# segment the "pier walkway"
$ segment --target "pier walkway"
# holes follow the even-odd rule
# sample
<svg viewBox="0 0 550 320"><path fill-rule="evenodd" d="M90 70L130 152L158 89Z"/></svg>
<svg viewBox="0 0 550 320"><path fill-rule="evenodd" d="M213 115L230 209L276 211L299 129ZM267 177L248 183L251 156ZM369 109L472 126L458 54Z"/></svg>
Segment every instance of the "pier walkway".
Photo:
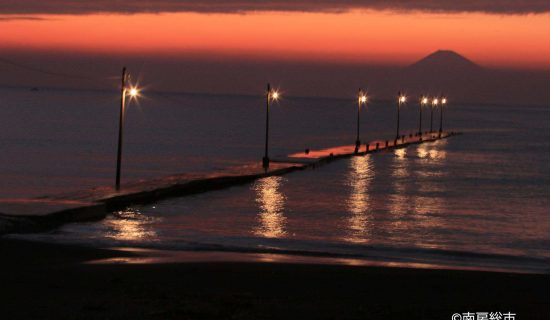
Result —
<svg viewBox="0 0 550 320"><path fill-rule="evenodd" d="M168 198L195 194L251 182L263 177L286 174L295 171L317 166L337 159L405 147L409 145L433 141L447 138L458 133L450 132L444 132L440 137L438 133L424 133L422 137L413 135L405 136L398 140L386 141L379 140L370 142L361 146L356 154L354 145L342 146L318 150L304 150L304 152L291 154L285 157L274 157L267 172L263 167L260 161L215 172L204 172L174 175L152 180L145 180L124 184L119 192L112 187L99 187L83 191L76 191L60 194L29 199L0 199L0 234L15 232L31 232L49 229L69 222L98 220L103 218L110 212L123 209L129 206L150 203Z"/></svg>

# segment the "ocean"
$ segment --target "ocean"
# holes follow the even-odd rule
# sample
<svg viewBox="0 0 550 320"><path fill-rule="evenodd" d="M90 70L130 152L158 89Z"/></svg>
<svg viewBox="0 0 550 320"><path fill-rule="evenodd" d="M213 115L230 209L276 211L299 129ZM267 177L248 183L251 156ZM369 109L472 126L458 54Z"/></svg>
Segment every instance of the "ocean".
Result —
<svg viewBox="0 0 550 320"><path fill-rule="evenodd" d="M169 199L151 205L131 207L111 214L103 221L68 224L46 233L9 236L51 242L74 243L105 247L122 247L177 250L242 252L327 257L355 263L366 261L400 265L547 272L550 266L550 108L538 106L458 104L450 97L444 116L444 129L464 133L445 140L336 161L316 168L258 180L253 183L187 197ZM28 198L114 183L119 102L117 91L85 91L49 89L2 88L0 92L0 173L0 198ZM260 87L258 96L157 93L147 93L127 108L123 156L123 182L188 172L211 171L262 159L266 106ZM355 98L346 99L293 97L283 91L283 98L271 107L270 150L272 157L300 151L355 143L357 105ZM361 140L391 139L395 136L396 106L394 102L373 100L361 113ZM418 104L411 99L401 110L401 126L403 134L418 131ZM423 130L429 130L430 110L424 110ZM439 129L439 110L434 113L434 130Z"/></svg>

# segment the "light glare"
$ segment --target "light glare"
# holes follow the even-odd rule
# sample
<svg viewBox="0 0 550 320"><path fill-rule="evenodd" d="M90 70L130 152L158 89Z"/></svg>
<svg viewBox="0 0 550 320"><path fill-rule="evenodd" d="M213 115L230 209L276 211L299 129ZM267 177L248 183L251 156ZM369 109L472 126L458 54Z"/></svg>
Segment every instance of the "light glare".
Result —
<svg viewBox="0 0 550 320"><path fill-rule="evenodd" d="M129 95L132 97L137 97L139 94L139 90L135 87L131 87L129 91Z"/></svg>

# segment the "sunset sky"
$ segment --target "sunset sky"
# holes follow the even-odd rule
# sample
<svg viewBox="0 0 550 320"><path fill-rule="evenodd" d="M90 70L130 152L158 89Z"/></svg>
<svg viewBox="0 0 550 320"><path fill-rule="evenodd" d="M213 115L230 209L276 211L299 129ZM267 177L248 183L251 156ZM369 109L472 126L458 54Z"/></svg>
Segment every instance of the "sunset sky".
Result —
<svg viewBox="0 0 550 320"><path fill-rule="evenodd" d="M172 61L186 62L191 65L186 71L200 63L205 64L203 70L227 67L224 82L232 81L233 62L310 64L364 66L406 66L439 49L452 50L485 67L500 69L550 71L550 4L546 1L535 0L518 2L509 0L463 1L347 0L297 1L253 0L225 1L208 0L199 2L190 0L137 1L30 1L1 1L0 6L0 58L28 65L44 67L66 65L69 72L81 69L80 62L70 63L73 59L97 60L97 65L91 72L101 69L98 59L110 59L118 63L104 66L105 70L115 65L138 58L150 65ZM185 85L189 90L210 91L221 89L198 79ZM228 86L225 90L247 91ZM252 74L251 68L239 68ZM174 68L165 66L167 73Z"/></svg>
<svg viewBox="0 0 550 320"><path fill-rule="evenodd" d="M430 1L418 1L420 8L409 8L397 0L394 8L380 8L379 2L343 1L338 5L326 0L315 4L297 2L295 7L275 1L263 1L261 6L245 1L224 3L224 7L216 6L216 1L204 1L202 6L189 4L185 1L161 1L149 6L143 1L136 1L135 12L127 13L128 9L99 1L92 7L84 5L63 5L63 1L44 1L47 5L37 2L18 6L15 0L11 4L0 5L0 24L4 32L0 33L0 47L5 50L78 52L127 55L140 54L179 56L231 56L273 60L309 60L346 62L372 64L408 64L438 49L452 49L483 65L508 68L550 68L550 14L545 12L538 1L533 1L531 13L525 13L530 8L501 5L489 6L455 7L442 3L440 7L428 6ZM525 7L530 1L523 1Z"/></svg>

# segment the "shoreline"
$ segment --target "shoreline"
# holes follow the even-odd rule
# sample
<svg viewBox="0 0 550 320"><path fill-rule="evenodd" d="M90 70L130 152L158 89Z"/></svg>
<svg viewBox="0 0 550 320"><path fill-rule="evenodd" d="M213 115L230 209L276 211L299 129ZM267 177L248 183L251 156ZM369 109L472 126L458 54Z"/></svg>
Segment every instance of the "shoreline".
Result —
<svg viewBox="0 0 550 320"><path fill-rule="evenodd" d="M288 318L328 319L448 319L455 313L493 311L517 313L518 319L549 319L550 275L521 274L473 271L421 269L390 267L316 264L302 262L294 263L219 261L155 263L146 264L138 263L83 263L95 260L138 257L139 253L125 251L0 239L2 256L3 285L2 314L8 318L40 318L91 319L95 318L200 319L273 319Z"/></svg>

